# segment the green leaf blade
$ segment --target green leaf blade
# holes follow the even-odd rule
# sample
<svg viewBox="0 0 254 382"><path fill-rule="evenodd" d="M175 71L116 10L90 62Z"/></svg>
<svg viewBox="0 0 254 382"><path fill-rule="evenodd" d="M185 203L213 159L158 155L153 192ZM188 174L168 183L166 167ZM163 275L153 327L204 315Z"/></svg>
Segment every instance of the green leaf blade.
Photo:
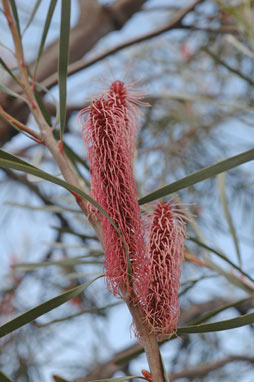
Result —
<svg viewBox="0 0 254 382"><path fill-rule="evenodd" d="M214 332L233 329L248 325L254 323L254 313L250 313L231 319L212 323L197 325L190 326L179 328L177 329L177 333L178 335L183 334L201 333Z"/></svg>
<svg viewBox="0 0 254 382"><path fill-rule="evenodd" d="M8 377L1 371L0 372L0 381L3 382L15 382L12 380Z"/></svg>
<svg viewBox="0 0 254 382"><path fill-rule="evenodd" d="M23 32L22 33L22 37L24 34L31 24L38 9L40 5L41 1L42 0L37 0L33 8L30 16L25 27L24 28Z"/></svg>
<svg viewBox="0 0 254 382"><path fill-rule="evenodd" d="M17 10L16 4L15 0L10 0L10 3L12 11L13 16L16 23L16 25L19 37L21 38L20 26L18 13Z"/></svg>
<svg viewBox="0 0 254 382"><path fill-rule="evenodd" d="M242 274L252 282L254 282L254 280L250 275L245 272L239 267L235 264L222 253L219 251L209 246L195 238L191 236L188 236L187 240L193 241L193 242L207 250L213 253L225 261Z"/></svg>
<svg viewBox="0 0 254 382"><path fill-rule="evenodd" d="M71 4L71 0L62 0L61 11L61 20L60 33L59 50L58 73L59 92L60 108L60 139L62 139L63 134L65 125L66 113L66 87L67 77L68 73L67 72L69 57L69 46L70 26Z"/></svg>
<svg viewBox="0 0 254 382"><path fill-rule="evenodd" d="M44 314L56 308L61 305L80 294L96 280L104 275L101 275L87 282L57 296L35 307L13 319L9 321L0 327L0 338L8 334L30 322Z"/></svg>
<svg viewBox="0 0 254 382"><path fill-rule="evenodd" d="M48 10L46 20L44 26L43 32L39 48L35 65L34 74L33 76L35 79L37 71L41 55L44 48L45 43L48 32L51 22L52 18L55 8L57 0L51 0Z"/></svg>
<svg viewBox="0 0 254 382"><path fill-rule="evenodd" d="M220 202L223 208L224 214L229 227L230 232L232 237L239 263L240 267L242 265L241 260L241 255L237 237L233 222L233 220L229 209L228 202L226 194L226 189L225 180L226 174L223 172L217 176L217 181L219 196Z"/></svg>
<svg viewBox="0 0 254 382"><path fill-rule="evenodd" d="M204 180L215 176L221 173L231 169L249 161L254 160L254 149L252 149L235 156L234 156L198 171L187 176L168 185L161 188L139 199L139 204L141 205L158 199L200 182Z"/></svg>
<svg viewBox="0 0 254 382"><path fill-rule="evenodd" d="M20 87L21 85L18 79L12 71L12 70L9 69L9 68L2 58L0 56L0 64L3 68L12 78Z"/></svg>

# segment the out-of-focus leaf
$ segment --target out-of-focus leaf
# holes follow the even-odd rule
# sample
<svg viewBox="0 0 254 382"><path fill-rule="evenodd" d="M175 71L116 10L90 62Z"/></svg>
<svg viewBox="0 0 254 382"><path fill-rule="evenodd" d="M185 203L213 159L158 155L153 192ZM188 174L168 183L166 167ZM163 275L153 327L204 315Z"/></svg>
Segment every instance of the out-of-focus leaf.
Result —
<svg viewBox="0 0 254 382"><path fill-rule="evenodd" d="M212 275L210 276L206 276L200 277L196 279L189 280L186 282L181 284L181 292L179 292L178 297L180 297L185 294L193 287L199 282L208 279L218 277L218 275Z"/></svg>
<svg viewBox="0 0 254 382"><path fill-rule="evenodd" d="M246 46L242 43L234 36L230 34L228 34L225 36L225 40L231 44L238 50L242 53L253 59L254 57L254 51L252 51Z"/></svg>
<svg viewBox="0 0 254 382"><path fill-rule="evenodd" d="M11 6L12 12L16 25L19 37L21 37L20 28L20 26L18 14L15 0L9 0Z"/></svg>
<svg viewBox="0 0 254 382"><path fill-rule="evenodd" d="M246 76L242 73L229 65L221 59L221 57L210 50L208 48L204 47L203 50L212 57L214 61L221 65L231 72L235 74L239 77L246 81L251 85L253 86L254 85L254 81L249 77Z"/></svg>
<svg viewBox="0 0 254 382"><path fill-rule="evenodd" d="M14 202L10 201L7 201L3 204L15 207L17 207L25 209L39 211L57 213L69 212L76 213L82 213L82 211L77 209L66 208L54 205L35 206L31 205Z"/></svg>
<svg viewBox="0 0 254 382"><path fill-rule="evenodd" d="M1 371L0 372L0 381L3 382L15 382L13 381L9 378Z"/></svg>
<svg viewBox="0 0 254 382"><path fill-rule="evenodd" d="M109 308L117 306L123 302L121 301L116 302L111 304L109 304L103 307L94 307L89 309L85 309L78 312L74 314L66 316L62 318L53 320L49 322L37 325L41 328L42 327L50 326L52 324L61 322L65 321L69 321L71 319L78 317L82 315L91 313L95 313L95 314L101 311L103 311L109 309Z"/></svg>
<svg viewBox="0 0 254 382"><path fill-rule="evenodd" d="M43 51L46 39L50 25L51 21L53 15L57 0L51 0L50 4L48 9L47 16L45 23L41 40L35 65L33 77L34 77L35 79L38 67L38 66L42 52Z"/></svg>
<svg viewBox="0 0 254 382"><path fill-rule="evenodd" d="M9 321L0 327L0 338L10 333L19 328L50 311L54 309L80 294L96 280L104 275L101 275L89 281L64 293L45 302L37 306L22 314L10 321Z"/></svg>
<svg viewBox="0 0 254 382"><path fill-rule="evenodd" d="M205 241L206 243L206 239L199 226L196 220L190 220L190 224L192 225L194 231L199 239L199 240L196 241L198 245L198 243L206 250L202 255L206 263L209 267L220 275L222 275L232 284L240 288L249 294L252 293L252 289L243 282L245 281L240 278L242 277L238 277L232 273L227 272L221 267L213 261L211 259L209 255L208 254L209 247L206 248ZM222 259L226 259L225 255ZM190 217L189 215L186 216ZM194 241L197 239L193 240Z"/></svg>
<svg viewBox="0 0 254 382"><path fill-rule="evenodd" d="M236 251L239 263L240 267L241 265L241 257L240 250L236 233L231 215L229 210L228 203L226 195L225 176L225 173L222 173L217 176L217 181L219 196L220 201L223 208L224 213L232 236Z"/></svg>
<svg viewBox="0 0 254 382"><path fill-rule="evenodd" d="M201 318L196 319L191 323L194 324L199 324L202 322L204 322L218 314L232 307L236 307L236 306L249 300L250 300L250 297L247 298L243 299L242 299L223 306L211 312L202 315Z"/></svg>
<svg viewBox="0 0 254 382"><path fill-rule="evenodd" d="M67 156L71 161L72 163L77 162L81 164L89 171L90 169L88 165L85 160L84 160L77 154L73 151L71 147L64 142L63 143L64 151Z"/></svg>
<svg viewBox="0 0 254 382"><path fill-rule="evenodd" d="M31 160L31 164L35 166L39 166L43 157L44 151L40 146L35 152L32 157ZM33 175L27 174L27 180L31 182L40 182L43 180L40 178L36 177Z"/></svg>
<svg viewBox="0 0 254 382"><path fill-rule="evenodd" d="M54 129L57 125L59 123L60 115L60 106L56 99L50 91L44 86L40 83L35 81L35 95L38 103L43 114L45 119L50 126L51 124L51 117L43 100L43 96L42 98L41 93L39 90L40 88L45 94L49 95L52 100L54 104L56 109L56 113L54 122L52 126L53 131Z"/></svg>
<svg viewBox="0 0 254 382"><path fill-rule="evenodd" d="M191 236L188 236L187 240L193 241L194 242L205 249L215 254L219 257L225 261L242 274L246 277L251 281L254 282L254 279L235 264L223 254L217 250L210 247L202 242Z"/></svg>
<svg viewBox="0 0 254 382"><path fill-rule="evenodd" d="M65 125L66 113L66 94L67 70L69 58L69 42L70 28L71 6L71 0L62 0L61 7L61 23L60 30L59 49L58 72L59 95L60 105L60 139L62 139L63 134Z"/></svg>
<svg viewBox="0 0 254 382"><path fill-rule="evenodd" d="M18 79L15 75L12 70L10 70L8 66L6 64L0 56L0 63L1 65L4 69L12 78L20 87L21 85Z"/></svg>
<svg viewBox="0 0 254 382"><path fill-rule="evenodd" d="M253 289L241 279L241 277L237 277L237 276L230 272L225 271L224 269L215 263L210 259L208 255L204 255L204 258L208 266L219 274L223 276L232 284L237 287L242 289L245 292L249 294L251 294L253 293Z"/></svg>
<svg viewBox="0 0 254 382"><path fill-rule="evenodd" d="M33 270L37 268L51 266L62 266L60 267L72 266L80 264L91 264L102 265L104 261L92 260L82 260L83 255L80 257L70 258L61 260L53 261L46 261L38 263L31 263L33 262L27 263L17 263L13 264L13 268L20 268L23 270L21 271L28 270Z"/></svg>
<svg viewBox="0 0 254 382"><path fill-rule="evenodd" d="M219 331L228 330L248 325L254 323L254 313L250 313L232 319L206 324L195 325L179 328L177 330L177 334L179 335L184 334L199 333L203 333Z"/></svg>
<svg viewBox="0 0 254 382"><path fill-rule="evenodd" d="M54 248L67 249L89 249L91 254L90 256L94 256L97 255L98 257L98 253L102 254L103 252L99 250L94 250L87 246L83 244L80 245L76 244L70 244L59 242L51 242L43 241L42 243L46 244L46 245ZM86 256L85 254L84 256Z"/></svg>
<svg viewBox="0 0 254 382"><path fill-rule="evenodd" d="M6 86L2 84L0 84L0 90L5 93L15 98L18 98L25 102L27 102L25 98L21 95L17 93L11 89Z"/></svg>
<svg viewBox="0 0 254 382"><path fill-rule="evenodd" d="M41 0L37 0L33 8L30 16L24 29L22 33L23 36L25 32L28 29L32 22L36 13L41 2Z"/></svg>
<svg viewBox="0 0 254 382"><path fill-rule="evenodd" d="M184 100L185 101L203 103L211 104L220 107L227 108L231 108L235 110L243 110L248 111L253 113L254 111L254 107L250 106L247 99L245 101L246 103L242 102L243 100L234 100L234 103L230 102L225 102L222 100L217 100L213 97L209 97L208 95L202 95L194 94L183 92L168 92L165 94L163 94L162 99Z"/></svg>
<svg viewBox="0 0 254 382"><path fill-rule="evenodd" d="M34 94L39 107L43 115L45 120L50 127L51 125L51 116L50 116L48 111L46 107L42 97L40 93L37 88L38 87L37 84L34 88Z"/></svg>
<svg viewBox="0 0 254 382"><path fill-rule="evenodd" d="M249 161L254 160L254 149L252 149L235 156L234 156L198 171L187 176L170 184L159 189L139 199L139 204L141 205L158 199L164 196L168 195L195 184L200 182L204 180L215 176L221 173L231 169Z"/></svg>

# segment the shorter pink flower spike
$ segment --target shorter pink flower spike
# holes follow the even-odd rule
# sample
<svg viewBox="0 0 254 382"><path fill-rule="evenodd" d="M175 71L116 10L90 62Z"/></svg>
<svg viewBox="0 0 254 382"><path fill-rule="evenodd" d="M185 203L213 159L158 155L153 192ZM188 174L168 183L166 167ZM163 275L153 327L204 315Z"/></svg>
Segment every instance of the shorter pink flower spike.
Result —
<svg viewBox="0 0 254 382"><path fill-rule="evenodd" d="M147 241L146 239L148 258L148 272L144 274L140 281L141 304L144 310L151 329L159 338L170 337L175 333L179 314L178 293L180 282L181 269L184 255L184 239L186 235L185 222L188 218L184 214L184 210L179 209L180 205L173 200L166 202L158 202L153 212L146 215L145 220L147 231Z"/></svg>

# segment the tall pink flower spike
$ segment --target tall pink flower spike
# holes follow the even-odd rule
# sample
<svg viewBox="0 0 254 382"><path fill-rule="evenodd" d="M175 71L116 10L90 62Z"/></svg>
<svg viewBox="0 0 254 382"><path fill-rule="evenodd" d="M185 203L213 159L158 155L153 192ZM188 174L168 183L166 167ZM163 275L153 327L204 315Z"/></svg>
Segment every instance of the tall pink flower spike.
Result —
<svg viewBox="0 0 254 382"><path fill-rule="evenodd" d="M168 202L158 202L155 207L154 211L146 215L147 238L148 268L147 274L143 273L143 283L141 280L141 287L140 291L141 297L141 303L146 314L146 318L152 330L159 338L168 337L175 333L179 314L178 292L180 284L181 269L184 255L184 239L186 235L185 221L189 220L184 214L184 210L180 209L180 205L172 199Z"/></svg>
<svg viewBox="0 0 254 382"><path fill-rule="evenodd" d="M145 247L140 208L138 204L137 191L133 175L133 163L136 139L138 118L140 113L136 105L141 103L140 99L143 95L133 91L121 81L114 81L108 90L92 102L91 106L81 110L80 115L83 121L83 139L87 148L88 156L91 166L91 196L105 209L120 231L126 243L129 255L133 280L140 266L144 266L144 255ZM107 287L114 295L123 297L132 289L128 272L128 262L122 240L107 218L101 214L101 221L103 233L103 243L105 251L105 265Z"/></svg>

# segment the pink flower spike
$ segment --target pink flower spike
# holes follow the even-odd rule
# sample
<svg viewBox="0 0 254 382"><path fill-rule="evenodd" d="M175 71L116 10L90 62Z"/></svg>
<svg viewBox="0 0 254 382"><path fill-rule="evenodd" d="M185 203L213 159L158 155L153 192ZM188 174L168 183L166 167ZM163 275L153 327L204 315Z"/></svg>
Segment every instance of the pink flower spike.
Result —
<svg viewBox="0 0 254 382"><path fill-rule="evenodd" d="M188 218L184 214L184 210L179 210L180 205L173 200L166 202L158 202L153 212L146 215L147 237L148 269L148 273L143 272L143 277L140 281L139 289L141 297L141 303L146 314L147 319L153 331L159 338L168 337L175 333L179 314L178 293L179 288L182 263L184 255L184 239L186 235L185 222Z"/></svg>
<svg viewBox="0 0 254 382"><path fill-rule="evenodd" d="M80 114L83 125L83 139L87 148L88 156L91 166L91 196L105 209L120 231L127 245L133 278L139 266L144 260L144 238L142 224L140 217L140 208L138 204L136 185L133 176L133 160L135 148L139 110L129 97L129 92L123 82L114 81L109 90L105 91L87 108L81 110ZM122 240L108 219L101 215L101 220L103 235L103 243L105 251L105 259L104 264L108 289L115 295L124 297L131 289L128 271L128 263Z"/></svg>

